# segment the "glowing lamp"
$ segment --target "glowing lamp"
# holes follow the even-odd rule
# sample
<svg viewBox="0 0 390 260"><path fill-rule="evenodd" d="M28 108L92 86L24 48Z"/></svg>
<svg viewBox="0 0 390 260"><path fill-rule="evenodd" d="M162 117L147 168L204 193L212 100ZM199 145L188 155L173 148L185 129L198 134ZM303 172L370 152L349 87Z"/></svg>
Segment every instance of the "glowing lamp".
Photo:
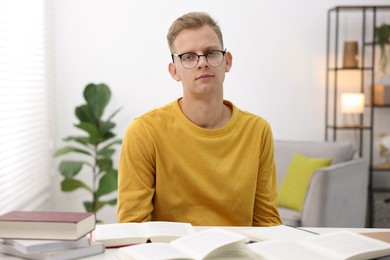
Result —
<svg viewBox="0 0 390 260"><path fill-rule="evenodd" d="M344 113L355 114L364 113L365 97L363 93L343 93L341 97L341 112Z"/></svg>

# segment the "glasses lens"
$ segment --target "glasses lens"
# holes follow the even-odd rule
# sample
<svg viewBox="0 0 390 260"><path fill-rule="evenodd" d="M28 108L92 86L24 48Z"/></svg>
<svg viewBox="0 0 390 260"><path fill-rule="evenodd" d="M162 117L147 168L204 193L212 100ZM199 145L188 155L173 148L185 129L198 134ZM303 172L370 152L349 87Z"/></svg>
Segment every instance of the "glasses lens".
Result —
<svg viewBox="0 0 390 260"><path fill-rule="evenodd" d="M190 52L179 55L181 62L184 67L188 69L192 69L198 65L199 59L201 56L205 56L207 61L209 65L214 67L219 66L223 62L224 56L224 51L219 51L215 50L217 51L211 51L204 55L199 55L195 53Z"/></svg>
<svg viewBox="0 0 390 260"><path fill-rule="evenodd" d="M187 68L192 68L196 66L198 62L198 56L194 53L186 53L182 55L181 58L182 65Z"/></svg>
<svg viewBox="0 0 390 260"><path fill-rule="evenodd" d="M207 60L210 66L218 66L222 63L224 56L222 52L218 51L212 51L208 53L207 54Z"/></svg>

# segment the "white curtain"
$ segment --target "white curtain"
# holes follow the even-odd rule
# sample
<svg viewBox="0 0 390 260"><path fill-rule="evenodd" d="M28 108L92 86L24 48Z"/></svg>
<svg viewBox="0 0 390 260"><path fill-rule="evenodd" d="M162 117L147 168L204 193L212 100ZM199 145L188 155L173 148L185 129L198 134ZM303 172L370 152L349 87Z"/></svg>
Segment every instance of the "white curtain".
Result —
<svg viewBox="0 0 390 260"><path fill-rule="evenodd" d="M12 210L39 210L44 209L50 205L51 192L52 130L52 102L53 74L53 17L53 11L51 0L0 0L0 215Z"/></svg>

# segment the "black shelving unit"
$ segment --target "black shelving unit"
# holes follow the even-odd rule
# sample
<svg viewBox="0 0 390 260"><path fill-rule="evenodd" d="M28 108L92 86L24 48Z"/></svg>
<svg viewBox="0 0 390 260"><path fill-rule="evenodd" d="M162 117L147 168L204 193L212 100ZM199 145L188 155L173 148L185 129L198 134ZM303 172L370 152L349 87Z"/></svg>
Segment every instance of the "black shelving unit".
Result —
<svg viewBox="0 0 390 260"><path fill-rule="evenodd" d="M374 172L380 171L386 174L390 174L390 169L376 169L374 159L375 145L376 115L378 109L389 109L390 105L374 105L374 99L371 88L375 85L379 63L378 46L375 40L375 28L381 25L383 17L387 17L390 24L390 6L337 6L328 10L327 21L327 36L326 79L325 138L326 141L335 141L350 137L354 134L355 142L361 156L367 159L369 163L368 212L368 218L367 225L373 228L374 206L374 192L390 192L390 187L387 189L377 189L373 188L373 180ZM343 92L341 79L345 73L355 73L354 80L359 83L355 86L355 92L364 93L366 98L364 113L358 116L358 123L352 126L348 125L344 125L341 121L342 117L339 107L340 95ZM345 35L349 33L355 37L353 41L357 41L359 45L359 65L355 68L343 68L342 60L343 56L343 43L350 39ZM390 121L390 108L388 111Z"/></svg>

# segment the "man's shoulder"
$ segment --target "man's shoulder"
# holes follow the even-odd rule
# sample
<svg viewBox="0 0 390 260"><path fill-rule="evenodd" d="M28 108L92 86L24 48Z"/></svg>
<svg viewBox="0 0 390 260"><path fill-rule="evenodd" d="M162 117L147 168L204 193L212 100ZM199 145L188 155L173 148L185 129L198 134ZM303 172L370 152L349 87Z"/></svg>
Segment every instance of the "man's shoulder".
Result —
<svg viewBox="0 0 390 260"><path fill-rule="evenodd" d="M177 101L176 100L169 103L159 107L154 108L148 111L135 119L136 120L154 120L159 118L168 116L174 112L174 106Z"/></svg>
<svg viewBox="0 0 390 260"><path fill-rule="evenodd" d="M134 132L144 133L145 130L150 131L158 130L164 129L168 127L169 122L172 122L173 118L175 117L174 106L175 101L164 105L163 106L154 108L139 116L134 118L127 128L127 132L136 133Z"/></svg>
<svg viewBox="0 0 390 260"><path fill-rule="evenodd" d="M264 118L263 117L252 112L250 112L246 110L241 109L233 105L239 115L240 118L246 121L251 121L256 122L260 124L262 124L269 125L268 121Z"/></svg>

